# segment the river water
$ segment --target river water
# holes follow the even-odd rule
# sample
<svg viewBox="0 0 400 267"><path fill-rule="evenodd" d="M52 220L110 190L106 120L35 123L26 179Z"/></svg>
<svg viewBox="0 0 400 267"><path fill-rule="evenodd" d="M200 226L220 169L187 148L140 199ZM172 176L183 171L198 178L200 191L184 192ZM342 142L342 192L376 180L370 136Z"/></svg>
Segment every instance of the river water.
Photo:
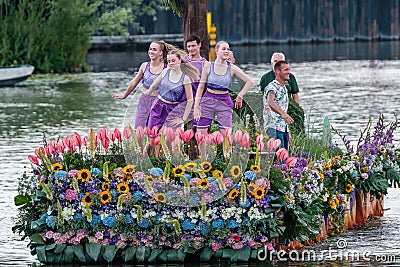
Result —
<svg viewBox="0 0 400 267"><path fill-rule="evenodd" d="M0 195L0 266L30 266L39 264L35 257L31 256L26 241L21 241L19 236L12 233L11 228L17 212L12 200L17 193L18 180L25 168L29 171L28 155L33 153L34 149L41 145L44 135L47 139L67 136L76 131L83 135L91 128L98 129L106 125L111 129L116 128L122 129L124 122L132 117L133 104L137 99L137 95L130 96L126 101L113 100L110 95L115 92L123 92L132 77L132 72L147 58L146 51L91 51L87 59L93 69L91 73L72 75L36 76L13 87L0 87L0 187L3 191ZM233 47L237 62L251 77L257 85L260 78L270 67L267 63L272 52L281 51L287 54L291 69L299 82L301 103L310 121L309 125L318 127L325 116L329 117L331 124L354 142L359 136L360 131L370 118L375 123L380 112L389 120L400 114L400 53L398 40L393 42L371 43L312 44ZM339 238L345 239L348 245L347 249L382 255L400 255L400 231L398 225L400 218L400 189L391 189L385 199L385 215L368 223L365 227L349 231ZM326 242L315 246L316 250L334 246L338 238L331 238ZM346 266L365 266L366 262L347 262ZM320 262L306 266L327 266ZM400 131L394 133L399 140ZM291 262L290 266L299 265ZM334 264L342 265L339 261Z"/></svg>

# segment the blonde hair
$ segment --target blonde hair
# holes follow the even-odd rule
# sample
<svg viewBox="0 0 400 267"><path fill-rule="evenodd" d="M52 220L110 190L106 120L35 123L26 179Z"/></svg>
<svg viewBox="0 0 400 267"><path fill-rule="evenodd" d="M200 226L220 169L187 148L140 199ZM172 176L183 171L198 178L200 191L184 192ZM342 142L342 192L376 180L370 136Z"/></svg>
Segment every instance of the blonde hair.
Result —
<svg viewBox="0 0 400 267"><path fill-rule="evenodd" d="M184 60L183 57L186 53L182 54L182 50L176 49L168 52L168 55L176 55L181 61L180 68L183 73L188 76L195 80L199 80L200 78L200 74L197 68L196 68L192 65Z"/></svg>
<svg viewBox="0 0 400 267"><path fill-rule="evenodd" d="M220 46L224 43L225 43L229 45L229 43L225 41L221 41L217 42L217 43L215 47L215 50L218 50Z"/></svg>
<svg viewBox="0 0 400 267"><path fill-rule="evenodd" d="M176 50L181 52L182 56L186 54L186 52L171 44L164 42L166 41L160 40L158 41L154 41L154 43L158 44L163 53L162 56L164 62L167 62L167 54L171 51Z"/></svg>

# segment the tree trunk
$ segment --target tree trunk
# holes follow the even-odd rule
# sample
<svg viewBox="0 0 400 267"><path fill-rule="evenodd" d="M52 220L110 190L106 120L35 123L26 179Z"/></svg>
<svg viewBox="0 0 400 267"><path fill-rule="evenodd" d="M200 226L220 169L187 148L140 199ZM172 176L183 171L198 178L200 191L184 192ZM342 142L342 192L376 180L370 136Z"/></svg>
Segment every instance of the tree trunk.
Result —
<svg viewBox="0 0 400 267"><path fill-rule="evenodd" d="M207 20L208 0L182 0L182 13L184 25L183 34L184 32L184 41L190 34L195 34L199 36L202 40L201 47L201 55L207 59L208 59L209 49L209 42L207 26Z"/></svg>

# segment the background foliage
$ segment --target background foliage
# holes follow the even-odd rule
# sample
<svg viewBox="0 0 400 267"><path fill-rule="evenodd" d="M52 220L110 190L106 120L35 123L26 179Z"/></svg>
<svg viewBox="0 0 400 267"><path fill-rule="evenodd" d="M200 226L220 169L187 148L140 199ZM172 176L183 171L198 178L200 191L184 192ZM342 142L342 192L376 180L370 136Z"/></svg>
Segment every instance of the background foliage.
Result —
<svg viewBox="0 0 400 267"><path fill-rule="evenodd" d="M1 0L0 11L0 44L0 66L26 64L34 65L37 71L45 73L54 72L60 73L86 71L88 67L86 63L86 55L90 46L90 38L93 34L116 35L127 36L128 28L142 29L140 24L136 20L139 15L151 15L155 20L155 13L161 0L133 0L127 1L105 0L22 0L18 1L8 0Z"/></svg>

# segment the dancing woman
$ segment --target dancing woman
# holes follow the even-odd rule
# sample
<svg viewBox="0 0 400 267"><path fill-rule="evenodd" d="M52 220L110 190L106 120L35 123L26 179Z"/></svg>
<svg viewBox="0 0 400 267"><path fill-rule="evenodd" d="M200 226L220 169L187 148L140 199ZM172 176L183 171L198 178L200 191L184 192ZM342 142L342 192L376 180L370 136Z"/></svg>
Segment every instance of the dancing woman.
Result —
<svg viewBox="0 0 400 267"><path fill-rule="evenodd" d="M168 51L176 48L176 47L163 41L153 41L149 47L148 54L150 61L142 63L136 75L130 82L124 94L113 94L112 97L118 99L124 99L128 97L138 85L141 81L145 91L146 90L149 89L151 85L166 67L167 55ZM157 97L157 90L154 90L152 94L148 95L142 93L139 99L138 106L137 105L135 124L134 128L136 129L140 126L144 128L147 124L152 104Z"/></svg>
<svg viewBox="0 0 400 267"><path fill-rule="evenodd" d="M224 41L221 41L217 43L215 48L217 57L215 61L210 63L205 63L200 82L196 95L194 107L194 117L197 121L197 131L205 134L210 126L216 114L217 116L217 120L221 133L224 134L224 131L229 131L232 127L232 121L233 107L238 108L242 107L243 96L250 88L253 84L250 77L248 76L237 66L228 62L230 55L230 48L228 43ZM244 81L245 83L242 89L238 94L234 104L229 94L232 84L232 76L235 75ZM206 153L205 141L200 146L200 156L205 161ZM206 90L205 94L202 96L204 90Z"/></svg>
<svg viewBox="0 0 400 267"><path fill-rule="evenodd" d="M148 125L151 129L157 125L159 129L163 126L170 127L175 130L183 125L184 122L188 120L189 115L193 105L193 97L191 83L191 79L199 79L199 73L197 69L183 60L182 59L182 52L178 50L171 50L167 56L168 68L163 70L159 77L153 83L148 90L144 91L144 94L151 95L157 87L158 89L158 98L154 103L151 110ZM184 111L182 115L182 110L178 105L184 105ZM187 100L182 102L182 99L186 99Z"/></svg>

